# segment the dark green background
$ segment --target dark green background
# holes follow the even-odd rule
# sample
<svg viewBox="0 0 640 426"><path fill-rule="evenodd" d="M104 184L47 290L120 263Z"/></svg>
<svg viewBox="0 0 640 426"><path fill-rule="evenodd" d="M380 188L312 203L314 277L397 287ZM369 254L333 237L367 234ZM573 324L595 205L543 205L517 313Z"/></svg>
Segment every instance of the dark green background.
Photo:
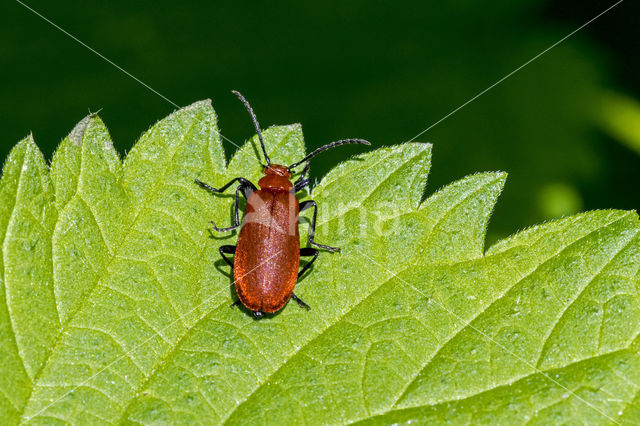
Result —
<svg viewBox="0 0 640 426"><path fill-rule="evenodd" d="M248 116L229 90L241 90L252 103L263 126L302 122L309 149L345 136L367 138L377 147L406 141L609 6L615 1L508 1L392 2L370 1L312 2L64 1L23 1L179 105L211 97L224 135L239 143L253 132ZM602 133L594 123L594 107L605 88L637 97L640 92L639 70L640 8L637 2L627 0L597 21L417 139L434 143L432 172L427 193L475 171L508 170L509 179L490 226L491 239L552 217L585 209L638 208L640 157ZM5 0L1 6L0 49L2 77L0 120L3 141L0 152L3 159L12 145L31 131L48 158L61 140L88 111L99 111L121 153L129 149L140 134L174 107L13 0ZM313 175L318 178L339 161L360 149L346 146L314 161ZM225 142L228 154L236 148Z"/></svg>

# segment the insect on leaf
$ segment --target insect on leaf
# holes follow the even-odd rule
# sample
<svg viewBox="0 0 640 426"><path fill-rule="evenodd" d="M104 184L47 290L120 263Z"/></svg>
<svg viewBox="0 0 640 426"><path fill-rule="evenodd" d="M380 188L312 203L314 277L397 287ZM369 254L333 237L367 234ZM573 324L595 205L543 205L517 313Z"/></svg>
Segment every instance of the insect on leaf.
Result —
<svg viewBox="0 0 640 426"><path fill-rule="evenodd" d="M121 162L103 122L95 114L83 119L57 149L49 168L31 137L17 144L6 161L0 183L0 416L3 424L34 423L305 423L319 424L364 423L636 423L640 418L639 300L640 226L636 212L593 211L532 227L486 248L485 235L491 213L505 182L505 173L475 173L424 197L431 156L430 144L410 143L379 149L340 163L309 194L320 205L316 241L343 248L339 254L322 253L310 273L299 282L296 292L313 308L309 312L290 302L279 314L257 321L229 304L235 299L228 266L219 258L218 246L234 243L236 234L210 234L208 221L229 224L234 191L215 197L193 183L196 178L217 187L240 175L257 183L261 171L257 139L251 139L226 163L214 112L208 100L183 108L151 127ZM273 127L264 131L267 149L274 162L290 164L306 154L300 125Z"/></svg>

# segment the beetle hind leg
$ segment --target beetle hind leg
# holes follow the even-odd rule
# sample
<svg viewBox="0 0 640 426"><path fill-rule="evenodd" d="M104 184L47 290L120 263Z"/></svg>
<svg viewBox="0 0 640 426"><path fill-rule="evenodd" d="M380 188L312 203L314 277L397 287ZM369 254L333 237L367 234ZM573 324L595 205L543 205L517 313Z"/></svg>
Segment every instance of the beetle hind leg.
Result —
<svg viewBox="0 0 640 426"><path fill-rule="evenodd" d="M298 274L298 278L300 277L310 268L317 258L319 254L318 250L310 247L306 248L300 248L300 257L312 257L312 259L304 265ZM291 298L298 303L299 306L307 310L311 309L309 305L308 305L293 292Z"/></svg>
<svg viewBox="0 0 640 426"><path fill-rule="evenodd" d="M299 306L307 310L309 310L311 309L309 305L308 305L301 299L293 293L291 297L293 300L297 302Z"/></svg>
<svg viewBox="0 0 640 426"><path fill-rule="evenodd" d="M315 241L311 241L310 243L315 246L326 250L332 252L338 252L342 249L339 247L334 247L317 243Z"/></svg>
<svg viewBox="0 0 640 426"><path fill-rule="evenodd" d="M314 248L301 248L300 251L300 256L303 257L308 257L313 256L313 258L302 267L298 274L298 278L299 278L310 268L317 258L319 254L318 250Z"/></svg>
<svg viewBox="0 0 640 426"><path fill-rule="evenodd" d="M231 245L222 245L224 246L220 246L219 250L220 254L224 261L228 264L233 268L234 266L234 261L230 258L224 255L227 254L235 255L236 247L237 246Z"/></svg>

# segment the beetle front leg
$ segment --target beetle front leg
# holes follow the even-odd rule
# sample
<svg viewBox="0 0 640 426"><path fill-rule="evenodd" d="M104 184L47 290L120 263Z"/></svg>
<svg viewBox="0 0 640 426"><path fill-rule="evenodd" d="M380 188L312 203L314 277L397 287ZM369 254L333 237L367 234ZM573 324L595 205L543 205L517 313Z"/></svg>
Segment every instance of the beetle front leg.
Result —
<svg viewBox="0 0 640 426"><path fill-rule="evenodd" d="M251 189L250 193L243 190L243 194L247 199L251 192L255 191L257 189L250 181L245 178L241 177L237 177L232 180L226 184L219 188L215 188L197 179L194 180L196 184L209 191L213 193L222 193L234 183L236 182L240 182L239 187L245 187L245 189Z"/></svg>
<svg viewBox="0 0 640 426"><path fill-rule="evenodd" d="M240 226L239 215L239 195L240 191L247 200L252 192L257 189L248 179L240 177L232 180L220 188L215 188L201 181L196 179L195 183L207 190L214 193L221 193L234 183L236 181L240 182L235 192L234 217L234 223L232 226L224 228L218 228L214 221L210 221L215 231L220 232L226 232L237 228Z"/></svg>
<svg viewBox="0 0 640 426"><path fill-rule="evenodd" d="M341 251L339 247L333 247L317 243L314 240L315 231L318 207L316 202L312 200L308 200L300 203L299 211L301 212L311 207L315 208L314 209L312 219L309 230L309 235L308 240L310 244L315 246L333 252Z"/></svg>
<svg viewBox="0 0 640 426"><path fill-rule="evenodd" d="M300 191L306 187L310 185L310 179L304 176L308 174L310 166L310 162L309 164L308 161L300 175L298 180L294 183L294 188L293 192L296 193Z"/></svg>

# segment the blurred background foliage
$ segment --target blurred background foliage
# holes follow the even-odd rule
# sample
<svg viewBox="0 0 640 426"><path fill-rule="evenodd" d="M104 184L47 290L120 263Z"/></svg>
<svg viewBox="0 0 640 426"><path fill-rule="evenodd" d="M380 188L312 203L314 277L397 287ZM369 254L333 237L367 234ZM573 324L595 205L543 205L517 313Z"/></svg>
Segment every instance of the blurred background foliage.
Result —
<svg viewBox="0 0 640 426"><path fill-rule="evenodd" d="M309 149L339 138L358 137L370 139L376 147L407 141L615 2L598 1L501 0L490 2L476 0L439 2L405 1L276 2L107 1L65 1L21 0L180 106L211 97L224 135L239 143L254 132L248 116L230 90L239 89L252 103L263 126L301 122ZM432 170L427 193L475 171L506 170L510 177L489 227L492 240L538 222L587 209L638 207L640 163L640 78L640 6L628 0L416 139L434 143ZM5 1L1 7L0 52L2 74L0 124L2 131L1 157L30 130L48 158L62 139L88 111L99 111L121 153L126 152L146 128L175 109L171 104L62 33L17 2ZM311 172L317 179L343 158L360 151L359 147L347 147L317 158ZM236 149L225 141L228 156Z"/></svg>

